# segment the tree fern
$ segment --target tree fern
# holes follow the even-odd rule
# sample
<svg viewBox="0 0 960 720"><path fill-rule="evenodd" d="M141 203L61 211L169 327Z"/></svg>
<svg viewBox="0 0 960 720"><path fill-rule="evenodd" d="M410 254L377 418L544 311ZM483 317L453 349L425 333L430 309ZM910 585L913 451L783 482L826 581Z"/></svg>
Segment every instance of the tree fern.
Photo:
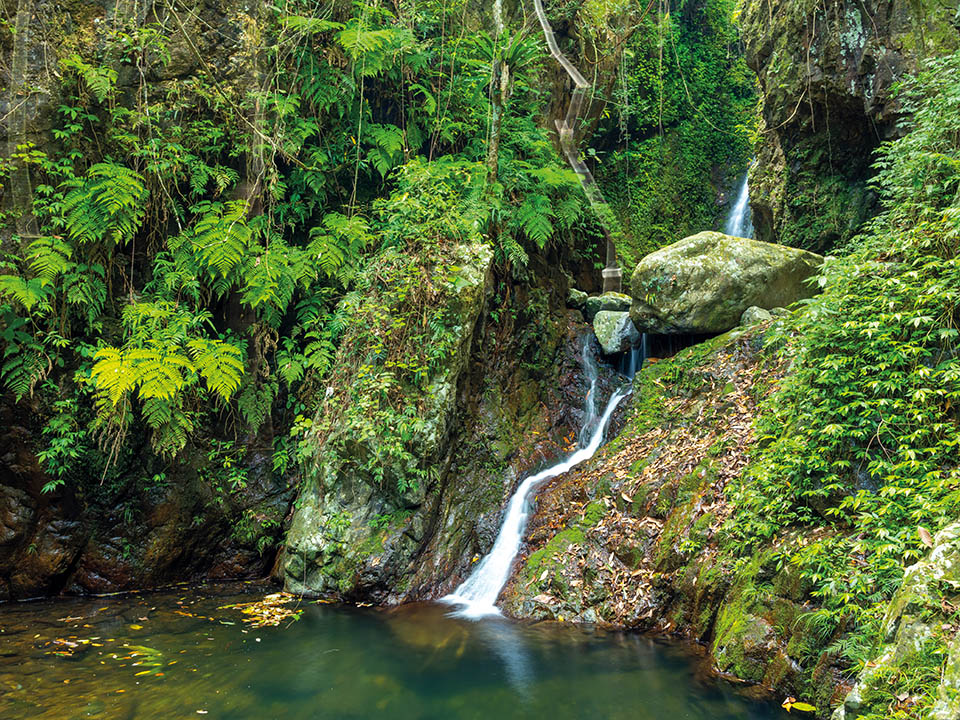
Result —
<svg viewBox="0 0 960 720"><path fill-rule="evenodd" d="M80 242L97 242L107 240L113 244L123 244L135 235L143 218L148 192L140 175L126 167L115 163L98 163L90 168L85 179L66 184L74 187L64 198L62 205L67 229L72 237Z"/></svg>

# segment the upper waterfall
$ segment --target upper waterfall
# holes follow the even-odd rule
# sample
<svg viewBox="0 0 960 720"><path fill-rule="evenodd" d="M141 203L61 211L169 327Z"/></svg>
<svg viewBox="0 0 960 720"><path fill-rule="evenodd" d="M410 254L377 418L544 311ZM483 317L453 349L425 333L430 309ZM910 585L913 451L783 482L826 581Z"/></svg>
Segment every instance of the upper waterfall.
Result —
<svg viewBox="0 0 960 720"><path fill-rule="evenodd" d="M750 212L748 177L749 173L745 173L736 202L729 215L724 228L725 234L737 237L753 238L753 229Z"/></svg>

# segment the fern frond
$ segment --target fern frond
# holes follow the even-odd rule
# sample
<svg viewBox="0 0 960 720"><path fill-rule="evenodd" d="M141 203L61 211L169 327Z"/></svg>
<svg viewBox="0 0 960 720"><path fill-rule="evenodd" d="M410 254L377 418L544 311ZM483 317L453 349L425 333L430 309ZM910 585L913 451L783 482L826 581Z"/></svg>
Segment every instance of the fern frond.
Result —
<svg viewBox="0 0 960 720"><path fill-rule="evenodd" d="M112 93L119 74L111 68L105 67L94 67L83 61L79 55L75 53L60 60L61 67L74 70L84 81L91 93L102 103Z"/></svg>
<svg viewBox="0 0 960 720"><path fill-rule="evenodd" d="M535 242L538 247L542 250L553 233L553 226L551 220L553 214L548 197L535 193L531 193L526 196L522 205L517 209L516 218L520 228L526 236Z"/></svg>
<svg viewBox="0 0 960 720"><path fill-rule="evenodd" d="M0 297L4 297L20 305L29 312L35 307L46 302L50 293L50 289L42 284L38 279L25 280L21 277L13 275L2 275L0 279Z"/></svg>
<svg viewBox="0 0 960 720"><path fill-rule="evenodd" d="M123 353L131 364L137 376L138 397L142 400L157 398L164 400L172 400L184 386L183 370L192 371L194 367L187 357L177 352L171 352L170 348L149 347L129 349Z"/></svg>
<svg viewBox="0 0 960 720"><path fill-rule="evenodd" d="M245 256L252 233L245 220L248 209L246 201L240 200L226 203L222 208L216 207L207 212L197 223L192 232L191 239L194 250L200 262L216 277L225 279L231 271L239 265Z"/></svg>
<svg viewBox="0 0 960 720"><path fill-rule="evenodd" d="M71 245L60 238L52 236L46 236L37 239L28 246L27 259L36 278L44 285L52 282L62 273L74 265L71 261L73 250Z"/></svg>
<svg viewBox="0 0 960 720"><path fill-rule="evenodd" d="M244 371L244 367L241 350L232 344L220 340L196 339L188 342L187 346L198 372L202 376L210 390L221 397L224 401L228 401L233 393L239 388Z"/></svg>
<svg viewBox="0 0 960 720"><path fill-rule="evenodd" d="M95 354L91 377L95 386L109 402L109 405L115 407L137 384L138 376L132 362L124 354L121 350L111 347L104 347Z"/></svg>
<svg viewBox="0 0 960 720"><path fill-rule="evenodd" d="M123 165L104 162L92 166L82 182L69 183L73 188L64 198L62 205L65 216L65 224L71 236L80 242L98 242L108 238L114 244L126 243L135 234L143 217L148 194L141 176Z"/></svg>

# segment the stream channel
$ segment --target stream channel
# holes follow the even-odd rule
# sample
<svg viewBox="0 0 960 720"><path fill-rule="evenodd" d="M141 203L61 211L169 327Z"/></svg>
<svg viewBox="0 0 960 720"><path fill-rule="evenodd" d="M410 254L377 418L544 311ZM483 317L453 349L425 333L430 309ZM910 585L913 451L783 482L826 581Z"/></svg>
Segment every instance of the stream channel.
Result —
<svg viewBox="0 0 960 720"><path fill-rule="evenodd" d="M109 720L170 720L201 717L236 720L389 718L393 720L508 719L512 718L662 720L765 720L784 715L775 705L752 701L705 673L692 648L642 635L560 623L522 623L503 618L494 604L519 551L534 492L541 483L590 458L600 446L611 414L628 393L628 386L615 390L599 413L596 357L585 343L582 362L591 386L585 399L585 422L578 449L562 461L525 479L510 500L496 545L468 579L440 604L411 605L391 610L340 607L287 597L282 610L294 613L274 626L254 627L238 605L248 605L274 590L268 586L238 583L83 599L65 599L0 605L0 719L69 720L94 717Z"/></svg>
<svg viewBox="0 0 960 720"><path fill-rule="evenodd" d="M700 674L697 655L685 645L641 635L559 623L527 624L493 616L479 620L451 617L449 606L415 605L389 611L301 602L299 620L257 629L244 624L240 610L222 606L256 600L273 588L256 585L227 584L102 598L43 601L0 605L0 715L4 720L101 718L111 720L170 720L202 717L234 720L390 718L394 720L546 718L550 720L600 718L640 720L764 720L786 716L778 707L745 699L729 685Z"/></svg>

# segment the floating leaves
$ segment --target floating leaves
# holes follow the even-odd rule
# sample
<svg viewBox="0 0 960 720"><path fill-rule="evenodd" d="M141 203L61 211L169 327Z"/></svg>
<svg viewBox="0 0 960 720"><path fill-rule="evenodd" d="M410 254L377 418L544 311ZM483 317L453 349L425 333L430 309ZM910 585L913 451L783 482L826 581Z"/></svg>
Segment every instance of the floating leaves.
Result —
<svg viewBox="0 0 960 720"><path fill-rule="evenodd" d="M221 606L221 609L238 609L246 616L242 620L254 628L277 626L286 620L295 621L299 618L302 611L298 604L292 608L287 606L299 597L289 593L281 592L268 595L259 601Z"/></svg>
<svg viewBox="0 0 960 720"><path fill-rule="evenodd" d="M782 707L789 712L796 710L804 712L816 712L817 708L809 703L799 702L794 697L787 697L782 704Z"/></svg>

